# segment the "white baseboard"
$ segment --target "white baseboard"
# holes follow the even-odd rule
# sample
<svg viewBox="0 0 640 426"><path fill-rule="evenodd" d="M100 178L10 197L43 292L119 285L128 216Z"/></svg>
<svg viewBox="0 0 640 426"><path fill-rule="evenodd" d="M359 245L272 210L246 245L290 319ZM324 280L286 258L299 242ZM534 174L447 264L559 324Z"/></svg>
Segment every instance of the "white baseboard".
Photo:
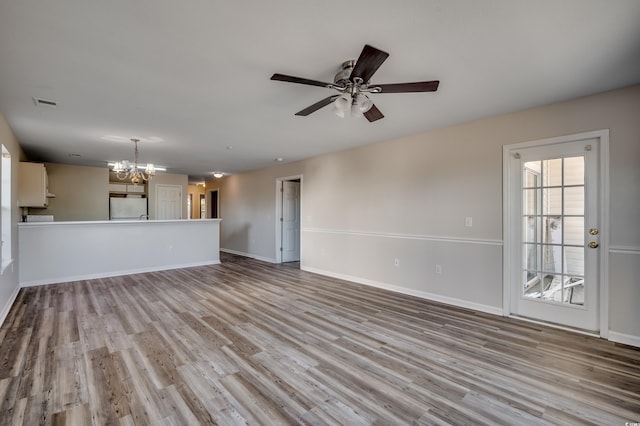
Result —
<svg viewBox="0 0 640 426"><path fill-rule="evenodd" d="M628 345L636 347L640 347L640 336L635 336L617 332L609 331L608 339L611 341Z"/></svg>
<svg viewBox="0 0 640 426"><path fill-rule="evenodd" d="M500 316L504 316L502 308L472 302L464 300L417 290L413 290L407 288L354 276L336 273L312 267L301 266L301 269L305 271L353 282L383 289L424 299L459 307Z"/></svg>
<svg viewBox="0 0 640 426"><path fill-rule="evenodd" d="M248 253L238 251L230 249L222 248L220 248L220 251L223 252L237 255L254 259L267 262L270 263L279 263L276 259L259 256Z"/></svg>
<svg viewBox="0 0 640 426"><path fill-rule="evenodd" d="M12 294L3 308L0 314L0 326L2 326L8 315L10 310L14 303L16 299L20 289L20 285L14 289L14 290Z"/></svg>
<svg viewBox="0 0 640 426"><path fill-rule="evenodd" d="M20 287L27 287L76 281L95 279L134 274L160 271L201 266L220 264L220 260L215 260L213 261L199 262L171 265L166 265L154 267L125 270L104 272L106 273L89 274L76 276L54 277L56 278L29 281L20 283Z"/></svg>

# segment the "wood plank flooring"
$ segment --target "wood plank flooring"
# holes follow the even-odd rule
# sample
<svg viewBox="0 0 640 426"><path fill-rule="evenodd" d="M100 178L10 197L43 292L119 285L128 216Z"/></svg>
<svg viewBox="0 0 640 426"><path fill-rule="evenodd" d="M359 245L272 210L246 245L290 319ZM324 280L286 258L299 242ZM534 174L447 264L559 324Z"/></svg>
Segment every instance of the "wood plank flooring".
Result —
<svg viewBox="0 0 640 426"><path fill-rule="evenodd" d="M136 425L255 424L367 425L372 424L579 424L618 425L640 421L640 350L599 339L443 305L300 271L296 268L225 255L219 265L83 281L22 289L0 332L0 424Z"/></svg>

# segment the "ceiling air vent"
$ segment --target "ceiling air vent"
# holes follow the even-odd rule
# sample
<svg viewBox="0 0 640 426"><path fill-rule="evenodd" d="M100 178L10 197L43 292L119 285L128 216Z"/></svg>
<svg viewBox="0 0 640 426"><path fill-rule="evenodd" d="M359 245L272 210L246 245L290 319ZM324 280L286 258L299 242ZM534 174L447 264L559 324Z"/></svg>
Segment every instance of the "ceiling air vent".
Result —
<svg viewBox="0 0 640 426"><path fill-rule="evenodd" d="M34 97L33 99L35 103L36 106L40 106L52 108L56 108L57 106L57 102L40 98Z"/></svg>

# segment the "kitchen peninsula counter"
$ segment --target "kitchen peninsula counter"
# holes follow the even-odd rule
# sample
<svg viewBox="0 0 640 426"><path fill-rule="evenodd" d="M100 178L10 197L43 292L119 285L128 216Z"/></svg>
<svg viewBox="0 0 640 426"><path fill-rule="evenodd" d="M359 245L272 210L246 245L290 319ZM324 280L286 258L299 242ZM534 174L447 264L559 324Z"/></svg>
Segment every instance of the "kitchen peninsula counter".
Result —
<svg viewBox="0 0 640 426"><path fill-rule="evenodd" d="M191 220L150 220L35 222L18 224L20 286L29 286L81 280L220 263L219 254L220 219L195 219Z"/></svg>

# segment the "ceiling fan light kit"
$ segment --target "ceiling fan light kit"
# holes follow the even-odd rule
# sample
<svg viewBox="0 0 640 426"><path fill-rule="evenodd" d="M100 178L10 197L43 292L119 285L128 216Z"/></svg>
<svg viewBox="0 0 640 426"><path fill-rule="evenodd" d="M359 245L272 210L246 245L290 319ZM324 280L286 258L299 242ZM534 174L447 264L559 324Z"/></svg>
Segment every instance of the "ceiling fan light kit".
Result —
<svg viewBox="0 0 640 426"><path fill-rule="evenodd" d="M430 81L375 85L369 82L372 76L387 58L389 54L369 45L365 45L357 61L351 60L343 62L332 83L326 83L314 80L275 73L270 80L274 80L316 86L337 90L341 94L328 97L296 113L295 115L306 116L332 103L334 104L334 112L341 117L352 116L356 117L365 116L370 123L385 117L365 93L393 93L430 92L438 90L439 80Z"/></svg>
<svg viewBox="0 0 640 426"><path fill-rule="evenodd" d="M356 117L363 117L363 115L373 107L373 103L365 94L359 93L355 98L348 93L345 93L339 96L334 102L334 110L335 114L342 118L349 116Z"/></svg>

